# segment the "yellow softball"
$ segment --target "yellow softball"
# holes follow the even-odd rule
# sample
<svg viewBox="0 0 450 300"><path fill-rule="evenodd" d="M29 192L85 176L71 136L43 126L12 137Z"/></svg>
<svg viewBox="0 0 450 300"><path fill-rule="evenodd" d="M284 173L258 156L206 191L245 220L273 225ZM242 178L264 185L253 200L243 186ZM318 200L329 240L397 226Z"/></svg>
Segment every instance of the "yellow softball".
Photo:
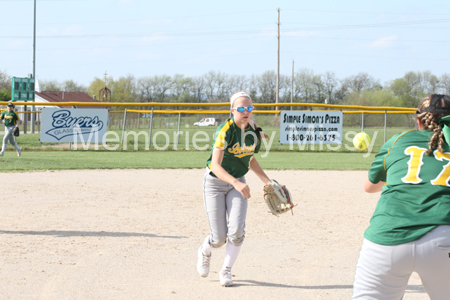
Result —
<svg viewBox="0 0 450 300"><path fill-rule="evenodd" d="M359 150L363 150L367 149L367 148L370 143L370 139L369 135L363 132L356 134L353 140L353 144L355 148Z"/></svg>

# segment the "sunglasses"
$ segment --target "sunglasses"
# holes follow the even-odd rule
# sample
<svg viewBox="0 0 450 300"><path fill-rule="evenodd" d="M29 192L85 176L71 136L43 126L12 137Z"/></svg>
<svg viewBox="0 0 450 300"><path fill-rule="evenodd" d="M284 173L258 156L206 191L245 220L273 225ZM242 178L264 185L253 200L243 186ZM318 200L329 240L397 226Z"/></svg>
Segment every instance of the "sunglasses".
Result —
<svg viewBox="0 0 450 300"><path fill-rule="evenodd" d="M249 112L253 111L254 107L255 106L249 106L247 107L233 107L233 109L241 113L245 111Z"/></svg>

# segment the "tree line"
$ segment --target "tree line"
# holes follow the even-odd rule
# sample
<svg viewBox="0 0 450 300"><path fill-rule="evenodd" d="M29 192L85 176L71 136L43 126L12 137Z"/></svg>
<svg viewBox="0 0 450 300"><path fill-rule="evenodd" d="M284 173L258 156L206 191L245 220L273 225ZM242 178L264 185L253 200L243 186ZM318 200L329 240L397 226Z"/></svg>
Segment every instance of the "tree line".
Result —
<svg viewBox="0 0 450 300"><path fill-rule="evenodd" d="M272 71L267 71L259 75L232 75L221 72L210 71L200 76L191 77L180 74L146 76L138 78L132 75L123 76L116 79L110 76L105 79L95 77L87 87L72 80L61 81L55 80L39 80L41 90L48 91L85 92L101 101L103 100L99 92L105 86L111 90L111 101L116 102L186 102L191 103L226 102L235 91L244 90L250 92L255 103L276 103L276 73ZM292 102L309 103L317 103L382 106L416 107L424 96L434 93L450 94L450 74L444 74L438 77L429 71L407 72L403 77L394 79L383 84L365 72L339 79L333 71L317 75L311 69L300 69L295 74L292 81L291 76L281 75L279 85L279 103L286 103ZM0 100L6 101L10 99L11 83L11 76L4 72L0 71Z"/></svg>

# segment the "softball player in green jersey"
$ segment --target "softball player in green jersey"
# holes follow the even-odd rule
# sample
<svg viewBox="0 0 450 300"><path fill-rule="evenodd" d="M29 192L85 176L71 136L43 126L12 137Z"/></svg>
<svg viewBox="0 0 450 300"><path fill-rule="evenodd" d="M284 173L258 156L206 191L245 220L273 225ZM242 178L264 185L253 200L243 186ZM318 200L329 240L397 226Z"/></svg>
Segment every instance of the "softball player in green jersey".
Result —
<svg viewBox="0 0 450 300"><path fill-rule="evenodd" d="M13 134L14 129L18 126L18 122L20 121L19 117L14 111L14 105L11 101L7 105L7 111L3 111L1 115L1 119L4 120L5 126L5 134L3 140L2 148L0 153L0 157L4 155L4 151L6 150L8 141L14 146L17 152L17 155L20 156L21 155L21 151L22 149L18 147L18 146L14 139Z"/></svg>
<svg viewBox="0 0 450 300"><path fill-rule="evenodd" d="M381 191L381 196L370 221L370 225L364 234L364 239L356 269L353 295L353 299L402 299L410 276L414 272L418 273L425 289L432 300L450 299L450 127L450 96L433 94L423 100L416 114L418 130L407 131L393 137L383 145L371 166L364 188L366 192L372 193Z"/></svg>
<svg viewBox="0 0 450 300"><path fill-rule="evenodd" d="M210 228L210 232L198 250L197 270L202 277L207 277L209 273L211 253L211 249L220 247L228 241L224 263L219 275L221 285L226 286L233 285L231 270L239 254L245 233L245 223L248 201L251 196L249 187L246 183L244 175L251 169L262 181L267 186L271 181L264 172L254 157L261 147L261 129L257 128L251 119L253 107L251 98L247 92L242 91L234 94L230 99L231 109L233 117L229 119L219 126L215 134L215 141L211 148L211 153L207 163L206 172L203 183L204 201Z"/></svg>

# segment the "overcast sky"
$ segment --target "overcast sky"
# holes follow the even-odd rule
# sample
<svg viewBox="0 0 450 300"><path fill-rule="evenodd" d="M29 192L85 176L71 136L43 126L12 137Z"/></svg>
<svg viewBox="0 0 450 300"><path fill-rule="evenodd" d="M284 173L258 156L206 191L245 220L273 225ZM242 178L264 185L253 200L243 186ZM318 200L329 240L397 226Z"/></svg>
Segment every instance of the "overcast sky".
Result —
<svg viewBox="0 0 450 300"><path fill-rule="evenodd" d="M87 85L96 77L102 78L105 71L115 79L131 74L138 78L144 76L182 74L188 76L199 76L211 70L240 75L260 74L268 70L276 70L277 50L276 28L278 7L280 8L281 38L281 59L280 72L290 76L293 59L296 71L306 67L316 73L335 72L339 79L362 72L368 73L383 83L403 76L408 71L429 71L438 76L449 72L450 20L449 13L450 1L383 0L371 1L275 1L253 0L203 1L91 0L37 0L37 32L36 75L39 80L62 80L72 79L79 83ZM33 0L0 0L0 69L13 76L23 77L32 72L32 46Z"/></svg>

